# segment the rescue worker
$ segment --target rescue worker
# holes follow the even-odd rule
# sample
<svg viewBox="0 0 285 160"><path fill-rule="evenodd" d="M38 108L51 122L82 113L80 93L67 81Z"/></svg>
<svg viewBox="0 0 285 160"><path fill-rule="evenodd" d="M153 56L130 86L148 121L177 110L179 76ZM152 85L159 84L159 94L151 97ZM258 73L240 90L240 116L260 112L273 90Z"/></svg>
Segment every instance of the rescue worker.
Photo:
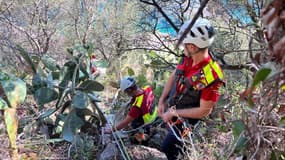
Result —
<svg viewBox="0 0 285 160"><path fill-rule="evenodd" d="M128 96L132 97L131 102L130 101L131 105L130 111L129 111L127 116L115 126L113 126L112 130L120 130L126 127L131 123L131 128L135 129L145 124L144 128L148 130L149 126L146 124L151 124L157 117L157 107L155 106L154 99L154 95L151 87L150 86L146 86L142 88L138 87L135 82L134 78L128 76L128 77L123 78L120 83L120 89L125 92ZM110 132L110 130L105 132Z"/></svg>
<svg viewBox="0 0 285 160"><path fill-rule="evenodd" d="M184 54L176 68L172 73L169 78L160 97L158 105L158 115L166 122L173 120L173 117L180 117L187 120L189 124L194 125L201 119L209 114L217 101L219 97L219 88L223 83L223 73L218 63L213 60L210 55L209 50L210 45L214 42L214 29L208 20L202 18L198 18L182 42L184 46ZM169 131L161 147L162 150L170 160L179 159L179 156L183 155L183 144L175 136L172 131ZM192 21L186 21L182 26L178 34L178 39L185 32L186 28L190 23ZM183 132L181 125L176 124L175 131L177 134ZM171 109L174 105L176 109Z"/></svg>

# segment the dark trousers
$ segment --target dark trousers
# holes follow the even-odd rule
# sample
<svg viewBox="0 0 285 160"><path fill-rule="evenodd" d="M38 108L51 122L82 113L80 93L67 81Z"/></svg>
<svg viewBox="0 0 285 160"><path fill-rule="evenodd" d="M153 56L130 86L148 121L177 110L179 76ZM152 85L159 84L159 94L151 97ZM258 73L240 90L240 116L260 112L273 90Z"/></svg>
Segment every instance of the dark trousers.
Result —
<svg viewBox="0 0 285 160"><path fill-rule="evenodd" d="M142 118L138 118L134 120L133 120L131 124L133 130L134 129L141 127L143 124L145 126L135 132L131 135L132 139L131 137L131 142L135 144L139 144L143 145L148 146L148 142L150 138L154 135L154 132L151 132L151 128L156 126L154 125L156 124L149 124L147 125L144 124L144 122ZM146 139L142 141L138 141L134 138L133 137L133 136L138 133L142 133L146 135L147 135L148 139L147 137Z"/></svg>
<svg viewBox="0 0 285 160"><path fill-rule="evenodd" d="M179 141L175 136L173 132L169 129L168 133L162 144L161 148L162 152L164 152L168 159L169 160L175 160L182 156L183 146L182 142ZM180 136L180 135L177 128L175 126L174 129L176 133L176 135Z"/></svg>
<svg viewBox="0 0 285 160"><path fill-rule="evenodd" d="M145 124L144 123L144 122L142 117L138 117L140 118L134 119L131 123L131 127L134 129L139 127Z"/></svg>
<svg viewBox="0 0 285 160"><path fill-rule="evenodd" d="M175 136L173 132L169 129L168 133L162 144L161 149L162 152L164 152L168 159L169 160L177 160L182 159L183 155L183 151L184 151L183 147L184 147L182 142L179 141ZM176 135L180 137L179 130L181 134L182 130L182 124L180 124L173 127L176 133ZM189 123L193 125L194 125L200 120L196 120L196 119L194 120L189 120Z"/></svg>

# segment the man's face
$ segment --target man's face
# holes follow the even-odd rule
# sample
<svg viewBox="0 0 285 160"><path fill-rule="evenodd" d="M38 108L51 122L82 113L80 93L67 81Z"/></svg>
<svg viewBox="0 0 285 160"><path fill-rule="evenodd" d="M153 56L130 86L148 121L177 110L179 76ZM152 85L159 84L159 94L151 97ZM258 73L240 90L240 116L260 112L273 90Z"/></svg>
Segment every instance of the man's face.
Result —
<svg viewBox="0 0 285 160"><path fill-rule="evenodd" d="M191 43L187 44L184 44L184 52L185 56L190 57L188 56L192 56L190 55L196 52L198 48L193 44L189 44Z"/></svg>
<svg viewBox="0 0 285 160"><path fill-rule="evenodd" d="M128 88L124 91L128 96L132 97L133 95L133 89L129 88Z"/></svg>

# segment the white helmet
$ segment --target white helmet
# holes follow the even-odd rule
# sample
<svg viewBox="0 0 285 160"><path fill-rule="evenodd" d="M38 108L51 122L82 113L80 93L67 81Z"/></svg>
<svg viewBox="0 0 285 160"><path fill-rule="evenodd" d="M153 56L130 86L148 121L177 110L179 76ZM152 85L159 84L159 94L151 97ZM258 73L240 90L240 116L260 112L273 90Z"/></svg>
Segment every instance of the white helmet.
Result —
<svg viewBox="0 0 285 160"><path fill-rule="evenodd" d="M215 35L214 29L211 25L209 21L205 19L201 18L197 19L192 27L190 32L188 33L187 34L183 41L183 44L187 44L190 43L194 44L198 47L200 48L204 48L208 47L213 43L214 39L214 33ZM181 37L184 32L191 22L191 20L188 20L182 25L178 33L178 39Z"/></svg>
<svg viewBox="0 0 285 160"><path fill-rule="evenodd" d="M120 83L120 89L124 91L128 88L136 85L136 83L134 79L134 78L128 76L124 78L123 78Z"/></svg>

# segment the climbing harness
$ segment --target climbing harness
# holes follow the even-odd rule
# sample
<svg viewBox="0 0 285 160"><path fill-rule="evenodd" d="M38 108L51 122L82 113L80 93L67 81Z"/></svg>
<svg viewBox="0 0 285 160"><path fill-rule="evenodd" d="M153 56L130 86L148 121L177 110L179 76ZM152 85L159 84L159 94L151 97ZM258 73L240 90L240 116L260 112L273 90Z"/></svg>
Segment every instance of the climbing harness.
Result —
<svg viewBox="0 0 285 160"><path fill-rule="evenodd" d="M195 74L187 75L190 73L186 73L187 67L188 69L191 64L191 62L189 58L190 57L182 56L180 61L178 65L177 66L175 74L175 84L173 89L169 100L170 106L176 105L177 107L186 105L187 106L191 105L192 106L199 105L199 102L195 100L197 99L198 100L200 96L202 90L212 85L213 83L218 82L224 83L223 81L224 77L223 73L218 63L210 58L208 63L204 65L201 69L194 73Z"/></svg>
<svg viewBox="0 0 285 160"><path fill-rule="evenodd" d="M167 123L169 127L173 133L174 135L177 139L178 140L183 143L191 143L191 144L193 143L191 133L191 129L192 131L191 127L186 124L186 121L179 117L174 123L173 121L167 122ZM175 126L177 125L182 125L182 131ZM176 131L175 133L175 128L179 133L179 135L177 135ZM187 138L191 139L189 140L185 139Z"/></svg>
<svg viewBox="0 0 285 160"><path fill-rule="evenodd" d="M200 120L197 124L196 123L194 127L188 124L187 125L187 120L186 120L182 118L177 115L177 116L174 117L168 122L167 123L171 131L176 138L178 140L183 143L184 146L187 142L187 144L191 144L193 151L196 151L194 143L193 138L192 138L194 134L193 134L195 130L197 130L200 124ZM182 132L179 128L178 129L176 125L181 125L182 127ZM170 108L171 111L175 111L175 106L174 106ZM177 132L175 130L176 128ZM178 131L179 135L177 133ZM200 133L199 136L201 136Z"/></svg>

